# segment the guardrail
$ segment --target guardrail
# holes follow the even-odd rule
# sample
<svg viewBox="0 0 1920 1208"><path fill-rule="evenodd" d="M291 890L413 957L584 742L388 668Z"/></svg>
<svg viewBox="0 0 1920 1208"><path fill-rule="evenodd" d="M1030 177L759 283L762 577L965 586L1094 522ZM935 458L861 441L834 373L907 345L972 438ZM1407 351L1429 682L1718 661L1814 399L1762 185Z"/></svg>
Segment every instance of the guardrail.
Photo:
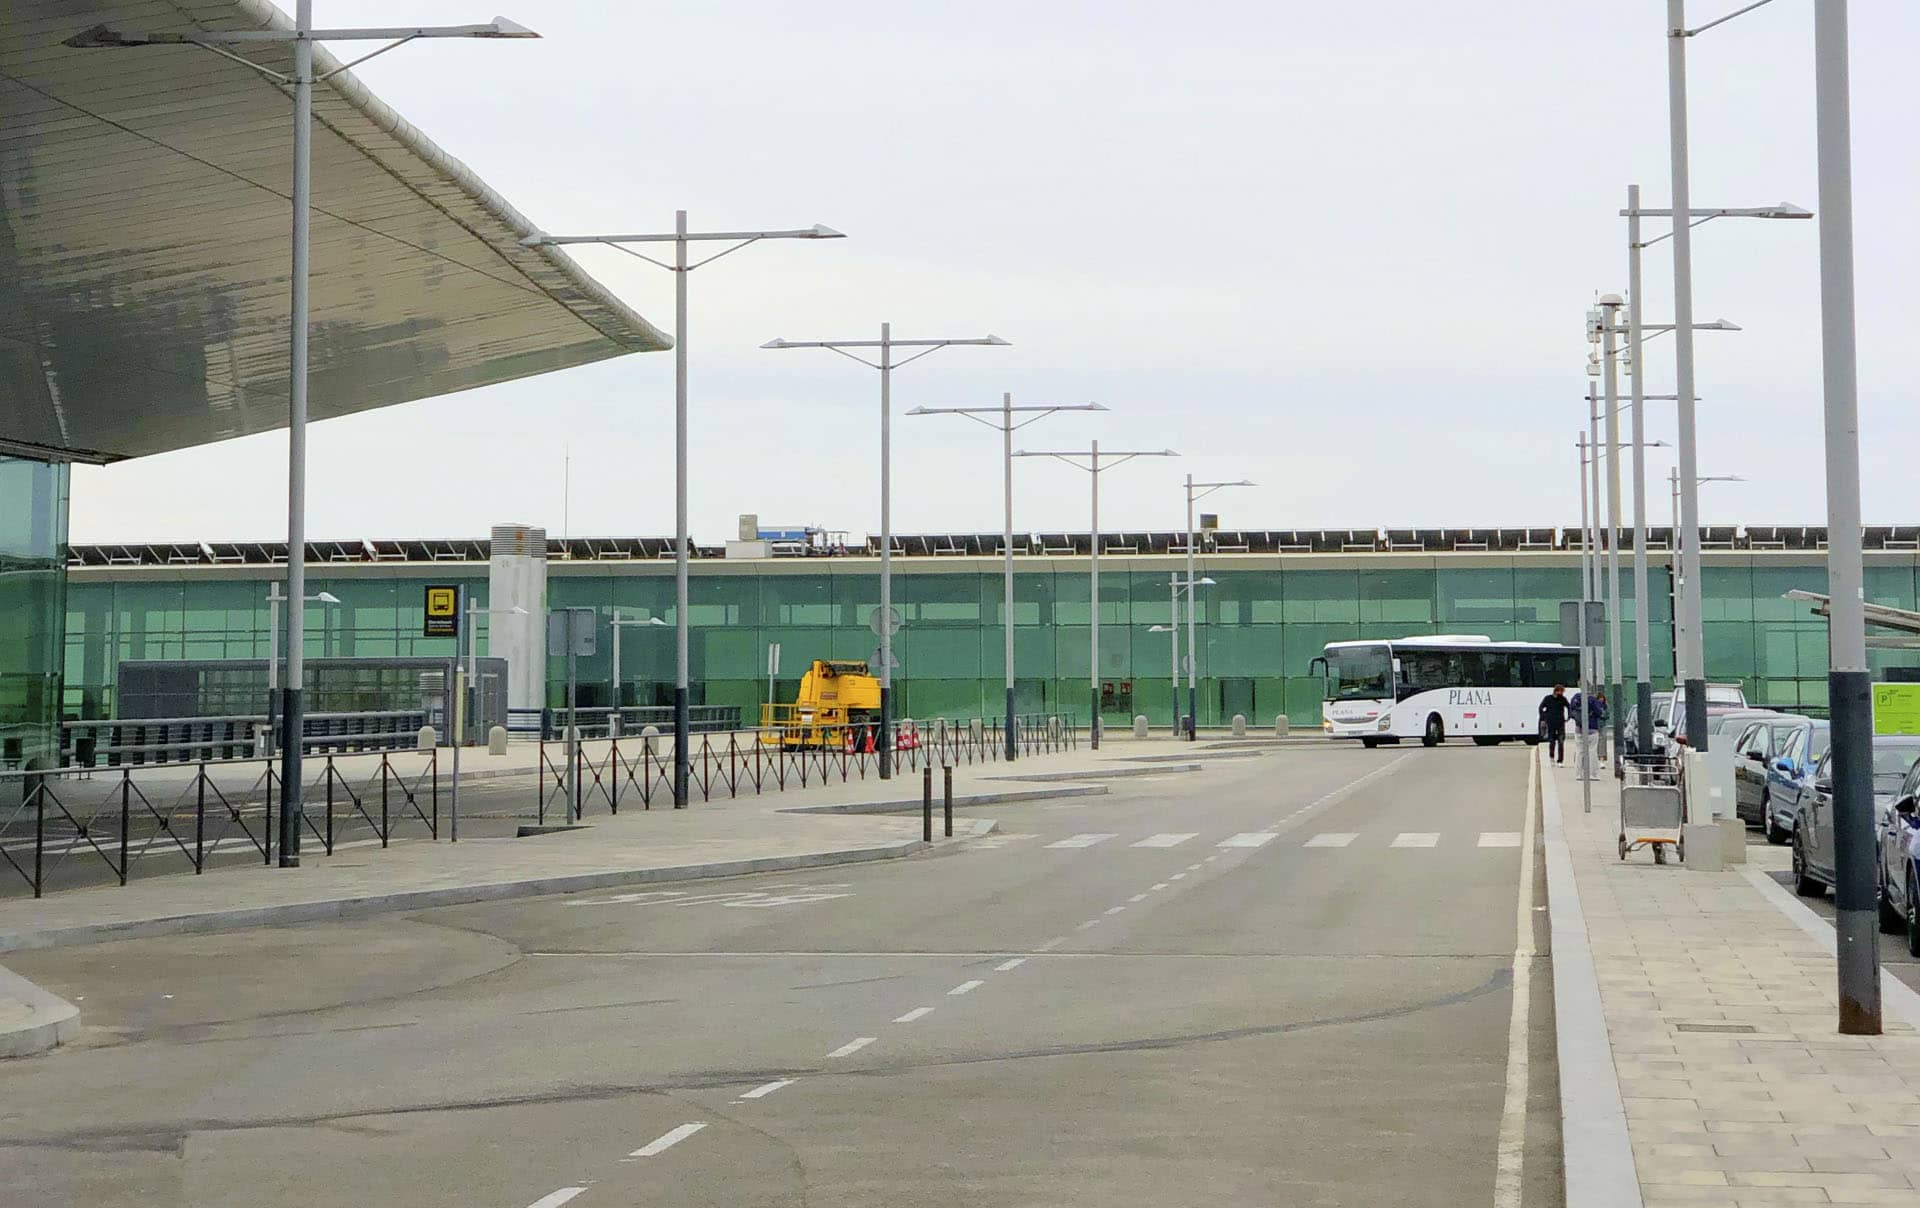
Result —
<svg viewBox="0 0 1920 1208"><path fill-rule="evenodd" d="M260 729L271 724L267 714L185 718L131 718L62 722L61 727L61 766L86 767L247 760L265 755L256 744ZM351 753L412 748L417 744L419 730L428 723L425 710L312 713L303 716L303 749L310 754Z"/></svg>
<svg viewBox="0 0 1920 1208"><path fill-rule="evenodd" d="M583 737L600 738L613 736L613 720L618 717L618 733L623 736L636 736L649 724L664 733L671 733L674 723L672 706L625 706L617 709L610 707L583 707L575 710L576 723ZM552 741L563 738L568 712L565 708L508 709L508 729L511 736L537 737ZM737 706L689 706L689 730L694 733L716 733L741 729L741 709Z"/></svg>
<svg viewBox="0 0 1920 1208"><path fill-rule="evenodd" d="M175 860L202 874L218 854L247 855L270 865L275 855L281 782L277 759L202 762L167 767L123 765L104 775L71 769L0 774L0 861L19 876L38 899L68 870L98 861L124 887L137 867L158 872L181 871ZM439 834L439 762L437 749L413 753L379 752L377 764L341 766L330 753L320 763L303 793L303 825L329 856L340 843L369 834L385 848L401 826L417 821L432 840Z"/></svg>
<svg viewBox="0 0 1920 1208"><path fill-rule="evenodd" d="M693 735L689 755L689 798L734 797L878 776L878 753L868 729L848 727L848 739L822 746L790 745L790 732L778 727L754 727ZM579 821L596 803L612 815L636 797L645 810L659 797L672 804L674 764L672 735L649 738L631 736L595 739L584 737L576 744L542 738L539 755L538 821L545 826L551 809L558 820ZM998 720L903 719L896 724L895 768L904 773L927 767L996 762L1005 757L1005 725ZM1034 714L1016 717L1016 749L1026 756L1078 748L1080 731L1069 715Z"/></svg>

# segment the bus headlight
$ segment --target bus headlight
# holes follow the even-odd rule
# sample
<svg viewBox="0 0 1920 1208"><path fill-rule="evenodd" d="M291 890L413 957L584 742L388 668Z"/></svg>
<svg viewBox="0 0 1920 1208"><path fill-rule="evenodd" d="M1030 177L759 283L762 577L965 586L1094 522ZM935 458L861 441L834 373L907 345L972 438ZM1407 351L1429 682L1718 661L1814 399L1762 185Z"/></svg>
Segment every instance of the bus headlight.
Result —
<svg viewBox="0 0 1920 1208"><path fill-rule="evenodd" d="M1377 724L1377 730L1384 731L1391 729L1391 719L1389 715L1382 715Z"/></svg>

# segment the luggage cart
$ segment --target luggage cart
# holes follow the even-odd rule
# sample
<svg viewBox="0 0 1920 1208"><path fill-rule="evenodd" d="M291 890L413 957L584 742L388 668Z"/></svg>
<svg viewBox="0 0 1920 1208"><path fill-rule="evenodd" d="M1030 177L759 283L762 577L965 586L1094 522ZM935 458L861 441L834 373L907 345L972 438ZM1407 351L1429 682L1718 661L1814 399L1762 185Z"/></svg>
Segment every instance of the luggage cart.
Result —
<svg viewBox="0 0 1920 1208"><path fill-rule="evenodd" d="M1651 849L1655 864L1665 864L1667 847L1672 846L1680 859L1685 860L1680 828L1685 816L1685 803L1678 762L1661 755L1629 755L1624 765L1625 776L1621 791L1620 822L1618 841L1619 858L1624 861L1629 853L1643 847Z"/></svg>

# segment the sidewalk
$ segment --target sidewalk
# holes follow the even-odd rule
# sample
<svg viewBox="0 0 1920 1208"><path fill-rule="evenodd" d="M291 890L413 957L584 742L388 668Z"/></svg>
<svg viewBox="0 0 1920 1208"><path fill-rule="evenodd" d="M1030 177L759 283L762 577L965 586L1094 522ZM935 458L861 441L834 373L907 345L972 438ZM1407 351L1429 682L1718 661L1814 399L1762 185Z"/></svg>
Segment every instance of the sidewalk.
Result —
<svg viewBox="0 0 1920 1208"><path fill-rule="evenodd" d="M1838 1036L1831 931L1767 876L1787 864L1787 848L1750 847L1747 871L1694 872L1681 865L1654 866L1646 852L1617 856L1618 791L1610 777L1594 784L1592 814L1584 812L1572 762L1549 770L1542 786L1550 848L1559 829L1573 872L1639 1189L1646 1205L1920 1204L1920 1036L1913 1027L1920 1001L1892 976L1882 976L1887 1034L1879 1038ZM1569 1137L1568 1208L1633 1202L1576 1188L1574 1142ZM1606 1087L1570 1081L1563 1059L1563 1097L1605 1098ZM1564 945L1556 916L1554 962L1579 965L1578 937ZM1567 1003L1559 1003L1563 1056L1569 1043Z"/></svg>

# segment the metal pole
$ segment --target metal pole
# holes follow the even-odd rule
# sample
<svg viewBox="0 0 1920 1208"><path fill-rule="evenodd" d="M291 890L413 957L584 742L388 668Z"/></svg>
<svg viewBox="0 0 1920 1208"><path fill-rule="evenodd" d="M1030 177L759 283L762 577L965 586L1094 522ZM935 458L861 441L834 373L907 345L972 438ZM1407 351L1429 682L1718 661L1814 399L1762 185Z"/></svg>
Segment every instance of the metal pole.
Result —
<svg viewBox="0 0 1920 1208"><path fill-rule="evenodd" d="M1170 575L1169 584L1170 589L1171 619L1169 627L1171 642L1171 653L1172 699L1174 712L1172 733L1177 739L1181 732L1180 688L1181 684L1180 645L1179 579L1177 575Z"/></svg>
<svg viewBox="0 0 1920 1208"><path fill-rule="evenodd" d="M1185 588L1187 599L1187 643L1188 699L1187 734L1190 741L1195 739L1197 728L1197 647L1195 630L1197 606L1193 478L1189 473L1186 477L1187 530L1187 572Z"/></svg>
<svg viewBox="0 0 1920 1208"><path fill-rule="evenodd" d="M1684 594L1682 583L1684 576L1679 554L1682 542L1682 531L1680 525L1680 500L1677 469L1670 469L1670 500L1672 531L1669 556L1669 571L1673 584L1673 603L1675 634L1675 687L1685 678L1685 657L1686 645L1684 635L1687 627Z"/></svg>
<svg viewBox="0 0 1920 1208"><path fill-rule="evenodd" d="M1685 0L1667 0L1672 228L1675 292L1676 387L1678 412L1678 446L1681 522L1690 535L1681 559L1689 627L1685 635L1687 673L1685 681L1688 744L1703 753L1709 746L1704 675L1704 655L1699 623L1701 582L1698 542L1690 538L1698 529L1695 385L1686 65Z"/></svg>
<svg viewBox="0 0 1920 1208"><path fill-rule="evenodd" d="M1004 585L1004 613L1003 638L1005 673L1005 757L1010 763L1016 759L1017 745L1015 734L1016 683L1015 666L1013 527L1013 425L1011 395L1003 392L1003 412L1004 498L1005 510L1003 563Z"/></svg>
<svg viewBox="0 0 1920 1208"><path fill-rule="evenodd" d="M612 608L611 613L611 626L612 664L611 685L613 716L617 728L621 705L620 681L621 621L619 608Z"/></svg>
<svg viewBox="0 0 1920 1208"><path fill-rule="evenodd" d="M881 614L880 722L878 753L878 773L881 780L891 779L893 774L892 743L892 636L890 482L890 381L892 368L890 322L881 324L880 474L881 554L880 609Z"/></svg>
<svg viewBox="0 0 1920 1208"><path fill-rule="evenodd" d="M457 669L451 677L449 700L449 725L452 741L451 785L450 790L450 840L457 841L458 826L461 749L464 741L466 680L463 676L463 669ZM461 655L469 640L472 620L464 584L456 587L456 615L461 622L456 638L455 668L462 668Z"/></svg>
<svg viewBox="0 0 1920 1208"><path fill-rule="evenodd" d="M1590 471L1589 489L1592 503L1590 528L1586 546L1591 569L1588 581L1588 600L1600 598L1602 578L1599 546L1601 519L1600 443L1598 401L1596 388L1589 383L1589 415L1588 452ZM1597 679L1602 675L1601 634L1588 633L1588 642L1592 652L1590 678ZM1585 729L1585 703L1583 699L1580 721L1583 734Z"/></svg>
<svg viewBox="0 0 1920 1208"><path fill-rule="evenodd" d="M1872 701L1864 632L1851 175L1848 19L1847 0L1814 0L1824 398L1829 555L1830 695L1835 826L1838 1029L1841 1034L1878 1035L1882 1030L1876 922L1876 862L1871 762Z"/></svg>
<svg viewBox="0 0 1920 1208"><path fill-rule="evenodd" d="M1647 543L1644 420L1644 350L1642 342L1642 299L1639 185L1628 186L1629 295L1628 300L1628 350L1630 368L1634 537L1633 542L1634 578L1635 674L1636 750L1644 755L1652 751L1652 703L1649 586Z"/></svg>
<svg viewBox="0 0 1920 1208"><path fill-rule="evenodd" d="M1609 674L1606 679L1615 776L1624 776L1621 750L1623 727L1619 703L1622 697L1623 664L1619 610L1620 580L1619 535L1622 525L1619 394L1617 359L1616 327L1619 308L1618 303L1604 307L1604 363L1607 415L1607 583L1606 587L1609 658Z"/></svg>
<svg viewBox="0 0 1920 1208"><path fill-rule="evenodd" d="M673 808L684 808L688 805L690 770L689 578L690 548L688 509L688 369L687 346L688 307L687 212L679 209L676 213L675 271L676 293L675 364L676 513L676 675L674 695L674 753Z"/></svg>
<svg viewBox="0 0 1920 1208"><path fill-rule="evenodd" d="M286 685L282 690L282 794L280 867L299 867L302 820L302 792L305 564L304 559L309 290L309 250L313 44L307 34L312 30L312 0L297 0L293 66L294 96L292 194L290 365L288 432L288 553L285 594L288 599Z"/></svg>
<svg viewBox="0 0 1920 1208"><path fill-rule="evenodd" d="M279 603L279 584L271 584L269 590L269 650L267 674L268 716L268 747L265 754L272 756L273 745L277 740L274 728L277 724L278 702L278 670L281 653L280 646Z"/></svg>
<svg viewBox="0 0 1920 1208"><path fill-rule="evenodd" d="M1098 751L1101 735L1101 702L1099 659L1099 544L1098 488L1099 478L1098 441L1090 442L1091 487L1090 628L1090 685L1091 695L1090 748Z"/></svg>
<svg viewBox="0 0 1920 1208"><path fill-rule="evenodd" d="M1581 565L1581 599L1577 612L1577 626L1581 652L1579 663L1580 691L1584 694L1588 681L1589 645L1587 601L1591 596L1591 530L1589 520L1588 453L1587 434L1583 432L1578 437L1581 510L1582 547ZM1591 774L1587 759L1587 749L1582 728L1577 762L1583 790L1583 812L1591 812Z"/></svg>
<svg viewBox="0 0 1920 1208"><path fill-rule="evenodd" d="M568 644L566 701L567 711L567 791L568 821L570 825L579 820L578 779L579 735L577 724L577 635L576 628L579 618L579 610L569 607L565 612L567 619L565 630Z"/></svg>

